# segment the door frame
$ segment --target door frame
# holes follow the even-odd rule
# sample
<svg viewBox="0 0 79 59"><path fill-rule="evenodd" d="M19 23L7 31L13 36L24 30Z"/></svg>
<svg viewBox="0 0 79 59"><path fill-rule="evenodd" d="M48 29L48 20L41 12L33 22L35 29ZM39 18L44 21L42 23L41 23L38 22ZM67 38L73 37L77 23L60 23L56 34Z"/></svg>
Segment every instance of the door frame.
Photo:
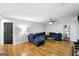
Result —
<svg viewBox="0 0 79 59"><path fill-rule="evenodd" d="M11 29L12 27L12 43L5 43L5 41L4 42L4 44L13 44L13 22L5 22L3 23L3 27L4 29L5 23L11 23L12 25ZM3 29L3 32L4 40L5 40L5 33Z"/></svg>

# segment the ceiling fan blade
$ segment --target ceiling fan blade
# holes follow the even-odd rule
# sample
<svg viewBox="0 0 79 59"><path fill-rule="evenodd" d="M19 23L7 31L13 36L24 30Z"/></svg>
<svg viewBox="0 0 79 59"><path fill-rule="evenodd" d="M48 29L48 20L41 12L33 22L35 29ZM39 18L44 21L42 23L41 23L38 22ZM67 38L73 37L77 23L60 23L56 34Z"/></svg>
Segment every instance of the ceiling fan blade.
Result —
<svg viewBox="0 0 79 59"><path fill-rule="evenodd" d="M59 20L52 20L52 22L57 22Z"/></svg>

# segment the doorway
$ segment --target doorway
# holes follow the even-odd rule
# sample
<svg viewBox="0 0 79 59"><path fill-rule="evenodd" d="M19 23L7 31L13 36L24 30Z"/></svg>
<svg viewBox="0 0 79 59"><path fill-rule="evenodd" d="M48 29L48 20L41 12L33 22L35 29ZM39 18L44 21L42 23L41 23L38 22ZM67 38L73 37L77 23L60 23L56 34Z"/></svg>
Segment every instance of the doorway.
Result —
<svg viewBox="0 0 79 59"><path fill-rule="evenodd" d="M4 22L4 44L13 44L13 23L11 22Z"/></svg>

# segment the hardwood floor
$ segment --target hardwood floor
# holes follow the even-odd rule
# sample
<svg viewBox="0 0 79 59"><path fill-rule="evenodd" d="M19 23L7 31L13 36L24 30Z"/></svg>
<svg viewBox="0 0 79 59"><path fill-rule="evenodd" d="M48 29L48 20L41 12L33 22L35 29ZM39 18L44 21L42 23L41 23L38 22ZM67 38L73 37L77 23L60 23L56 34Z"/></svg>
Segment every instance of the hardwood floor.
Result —
<svg viewBox="0 0 79 59"><path fill-rule="evenodd" d="M14 45L10 44L0 45L0 53L4 53L9 56L71 56L72 54L72 42L66 41L54 41L46 40L48 41L44 41L46 42L42 45L38 47L33 44L29 42L21 43L23 44Z"/></svg>

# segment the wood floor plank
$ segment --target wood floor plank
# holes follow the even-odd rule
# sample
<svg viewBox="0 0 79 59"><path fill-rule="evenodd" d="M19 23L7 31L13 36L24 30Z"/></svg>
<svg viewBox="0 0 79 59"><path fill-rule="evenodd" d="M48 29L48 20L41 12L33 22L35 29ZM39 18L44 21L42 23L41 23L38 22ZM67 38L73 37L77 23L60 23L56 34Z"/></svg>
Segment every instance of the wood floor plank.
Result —
<svg viewBox="0 0 79 59"><path fill-rule="evenodd" d="M9 56L24 56L22 55L29 56L71 56L72 54L72 47L73 43L68 41L56 41L46 40L44 44L38 47L35 45L29 42L21 43L23 44L14 45L10 44L0 45L0 52L3 53L4 53Z"/></svg>

